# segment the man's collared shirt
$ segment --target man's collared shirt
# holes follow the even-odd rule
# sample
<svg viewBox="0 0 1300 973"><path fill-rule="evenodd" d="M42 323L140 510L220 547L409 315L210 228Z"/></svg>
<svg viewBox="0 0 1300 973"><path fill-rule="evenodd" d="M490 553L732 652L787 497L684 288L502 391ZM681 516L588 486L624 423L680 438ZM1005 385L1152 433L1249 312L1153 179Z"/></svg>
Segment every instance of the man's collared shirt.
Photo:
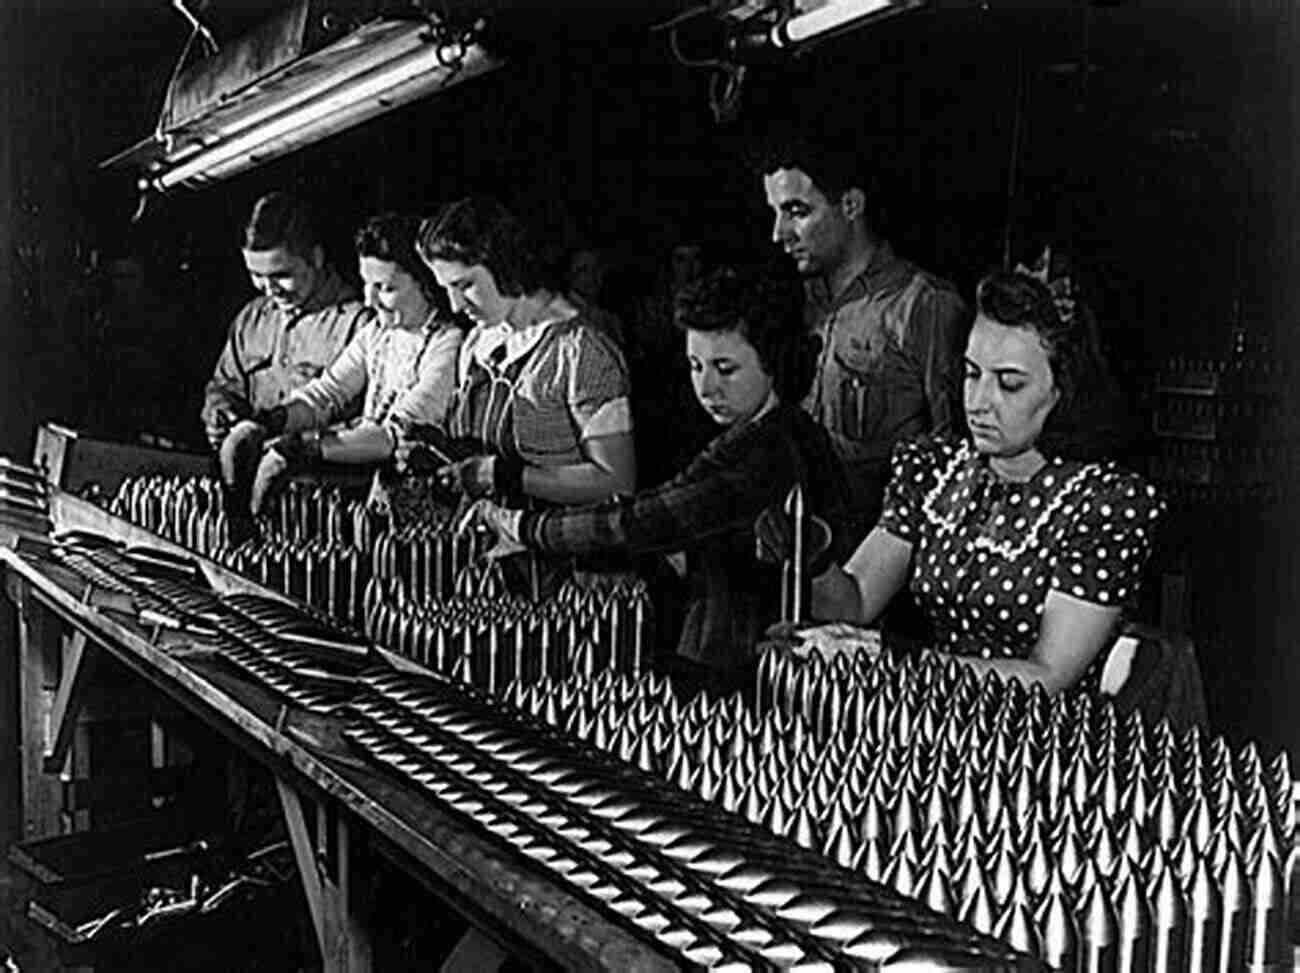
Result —
<svg viewBox="0 0 1300 973"><path fill-rule="evenodd" d="M887 243L880 243L865 269L837 295L831 296L823 280L807 284L806 320L812 333L819 335L823 345L814 384L803 406L828 431L847 472L852 510L872 522L879 512L893 443L927 432L942 434L958 432L961 421L958 341L967 317L967 307L951 285L896 256Z"/></svg>
<svg viewBox="0 0 1300 973"><path fill-rule="evenodd" d="M320 285L303 307L283 311L272 299L261 295L249 301L235 318L205 394L204 417L222 405L239 413L271 409L325 370L350 341L370 315L350 286L330 268L326 268Z"/></svg>

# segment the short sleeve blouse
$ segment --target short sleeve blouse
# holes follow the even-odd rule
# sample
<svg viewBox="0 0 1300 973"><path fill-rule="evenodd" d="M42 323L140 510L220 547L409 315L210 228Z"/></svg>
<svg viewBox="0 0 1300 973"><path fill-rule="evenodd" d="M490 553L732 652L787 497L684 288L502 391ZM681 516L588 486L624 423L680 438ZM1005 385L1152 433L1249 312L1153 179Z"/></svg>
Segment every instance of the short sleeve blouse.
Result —
<svg viewBox="0 0 1300 973"><path fill-rule="evenodd" d="M910 587L933 623L939 648L956 654L1027 658L1036 644L1043 605L1051 589L1105 607L1125 608L1133 603L1163 505L1153 488L1140 477L1109 462L1084 464L1053 458L1026 483L1002 483L967 441L902 441L893 452L892 473L879 526L913 545L914 560Z"/></svg>

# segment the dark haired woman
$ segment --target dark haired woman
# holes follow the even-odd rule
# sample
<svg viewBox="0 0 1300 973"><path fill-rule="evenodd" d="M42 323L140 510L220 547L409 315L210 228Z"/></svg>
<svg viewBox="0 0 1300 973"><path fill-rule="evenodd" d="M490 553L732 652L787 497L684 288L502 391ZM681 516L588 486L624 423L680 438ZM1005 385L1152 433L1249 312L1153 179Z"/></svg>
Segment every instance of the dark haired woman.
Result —
<svg viewBox="0 0 1300 973"><path fill-rule="evenodd" d="M1096 391L1092 378L1095 355L1067 280L1048 284L1024 271L985 277L977 290L977 315L965 349L964 399L969 439L902 442L895 450L883 515L843 568L833 567L814 582L814 614L870 625L905 583L929 617L936 634L935 646L979 670L991 669L1053 692L1076 685L1098 688L1104 649L1114 641L1126 607L1133 603L1163 505L1150 485L1111 462L1086 460L1073 448L1074 415ZM807 642L826 645L860 636L849 626L831 625L805 632Z"/></svg>
<svg viewBox="0 0 1300 973"><path fill-rule="evenodd" d="M403 431L417 424L439 425L444 422L455 385L456 363L463 336L447 308L440 288L415 251L418 218L388 213L370 219L354 236L366 304L374 315L322 374L290 395L267 422L280 437L269 442L255 481L253 510L257 510L271 484L297 460L323 460L336 463L373 465L389 460ZM398 521L411 518L410 503L398 481L376 479L371 503L390 510ZM337 425L336 419L364 395L360 418Z"/></svg>
<svg viewBox="0 0 1300 973"><path fill-rule="evenodd" d="M517 506L526 499L562 504L590 502L635 489L635 469L627 371L621 351L572 302L544 285L540 262L521 225L500 202L486 197L470 197L447 205L421 228L418 252L446 293L453 311L467 315L474 324L460 355L456 393L448 428L460 451L473 453L443 466L438 473L444 485L474 497L495 496ZM422 449L413 445L409 458L414 462Z"/></svg>
<svg viewBox="0 0 1300 973"><path fill-rule="evenodd" d="M525 549L556 553L586 553L614 550L638 553L686 551L692 596L677 653L716 670L733 671L747 663L764 628L776 620L779 585L778 570L756 560L753 523L761 509L784 498L793 485L802 482L810 494L810 506L824 515L839 515L844 495L842 475L825 432L796 405L811 374L813 355L801 347L800 292L796 283L773 280L770 274L720 270L687 287L676 301L676 323L686 332L685 349L698 402L722 431L679 475L657 488L598 505L526 513L483 502L472 508L469 520L486 525L498 534L498 555Z"/></svg>

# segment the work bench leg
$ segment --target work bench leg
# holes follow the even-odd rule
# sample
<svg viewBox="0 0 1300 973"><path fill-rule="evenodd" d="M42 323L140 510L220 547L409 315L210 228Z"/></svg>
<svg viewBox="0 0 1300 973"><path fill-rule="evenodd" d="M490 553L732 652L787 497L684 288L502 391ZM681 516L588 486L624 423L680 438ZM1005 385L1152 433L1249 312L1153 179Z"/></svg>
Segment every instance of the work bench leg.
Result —
<svg viewBox="0 0 1300 973"><path fill-rule="evenodd" d="M306 802L292 786L277 777L276 784L326 973L369 973L372 967L372 954L368 931L357 909L363 900L358 887L362 879L356 868L360 851L358 835L345 814L322 803L315 803L316 823L314 836L307 823Z"/></svg>
<svg viewBox="0 0 1300 973"><path fill-rule="evenodd" d="M58 835L62 832L61 815L63 804L62 784L58 776L47 773L45 763L51 732L51 722L58 690L62 656L61 625L57 618L31 595L29 590L10 579L10 597L18 608L19 692L21 755L21 796L22 836L28 840Z"/></svg>

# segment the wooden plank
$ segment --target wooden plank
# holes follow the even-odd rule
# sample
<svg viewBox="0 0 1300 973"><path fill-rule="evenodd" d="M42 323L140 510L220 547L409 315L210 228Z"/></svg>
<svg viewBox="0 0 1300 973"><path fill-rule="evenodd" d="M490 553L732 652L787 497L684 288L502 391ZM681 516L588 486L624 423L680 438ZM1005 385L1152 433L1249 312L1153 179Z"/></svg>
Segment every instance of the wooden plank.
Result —
<svg viewBox="0 0 1300 973"><path fill-rule="evenodd" d="M64 766L74 735L73 731L97 650L89 645L86 634L81 631L74 631L65 644L59 682L52 705L47 749L42 761L45 773L58 774Z"/></svg>
<svg viewBox="0 0 1300 973"><path fill-rule="evenodd" d="M62 788L59 779L45 772L44 756L48 748L50 722L57 686L61 627L56 617L23 591L15 601L19 611L19 729L21 736L21 802L22 834L26 840L61 834Z"/></svg>
<svg viewBox="0 0 1300 973"><path fill-rule="evenodd" d="M276 777L275 781L287 829L315 931L318 944L324 953L326 939L324 917L324 907L320 876L317 867L314 845L308 829L300 795L283 779Z"/></svg>
<svg viewBox="0 0 1300 973"><path fill-rule="evenodd" d="M314 843L308 831L302 796L289 784L277 776L276 784L321 954L324 970L328 973L366 973L373 967L370 940L358 908L361 899L354 884L360 875L353 857L360 851L352 846L356 836L347 818L321 801L316 802L317 829Z"/></svg>

